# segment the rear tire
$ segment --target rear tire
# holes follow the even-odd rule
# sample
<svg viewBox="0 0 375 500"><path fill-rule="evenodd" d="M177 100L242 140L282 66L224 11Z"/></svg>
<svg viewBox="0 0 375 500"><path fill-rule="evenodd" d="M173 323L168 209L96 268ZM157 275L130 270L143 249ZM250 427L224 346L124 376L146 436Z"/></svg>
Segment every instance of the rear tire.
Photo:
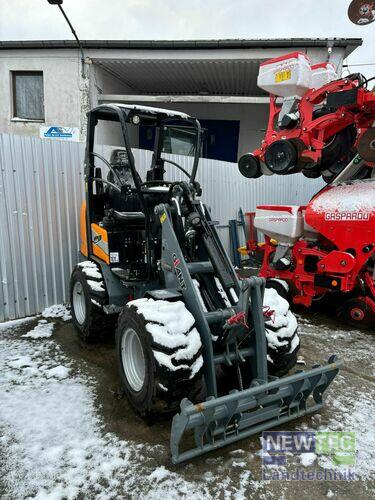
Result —
<svg viewBox="0 0 375 500"><path fill-rule="evenodd" d="M271 278L266 280L266 288L269 289L271 288L275 290L281 297L289 302L289 290L288 285L286 282L282 283L281 280L276 280Z"/></svg>
<svg viewBox="0 0 375 500"><path fill-rule="evenodd" d="M70 283L70 300L73 323L78 334L83 341L88 343L97 341L106 333L113 331L117 319L117 315L109 315L105 314L102 308L103 304L107 302L107 295L99 267L92 261L84 261L76 266L72 273Z"/></svg>
<svg viewBox="0 0 375 500"><path fill-rule="evenodd" d="M297 321L294 315L290 310L288 301L280 294L273 285L279 285L286 293L286 290L280 282L274 281L272 284L267 282L264 299L264 307L269 307L269 311L274 311L274 316L270 320L265 322L265 329L267 345L268 371L270 375L281 377L290 371L297 364L297 355L300 348L300 341L297 330ZM229 366L222 363L221 367L225 376L237 382L238 377L236 366ZM249 387L252 377L244 362L240 365L244 388Z"/></svg>
<svg viewBox="0 0 375 500"><path fill-rule="evenodd" d="M296 318L290 309L288 301L281 296L273 287L265 289L264 305L274 312L274 317L265 323L265 327L268 347L268 370L271 375L280 376L284 375L296 365L297 361L297 355L300 348L300 340L298 334L298 327Z"/></svg>
<svg viewBox="0 0 375 500"><path fill-rule="evenodd" d="M150 298L135 300L125 306L119 317L116 333L116 351L120 375L123 383L125 393L132 406L143 416L177 410L181 400L185 397L194 401L196 395L201 389L201 376L203 362L200 337L194 325L194 318L186 309L182 302L156 301ZM170 331L175 327L177 331Z"/></svg>

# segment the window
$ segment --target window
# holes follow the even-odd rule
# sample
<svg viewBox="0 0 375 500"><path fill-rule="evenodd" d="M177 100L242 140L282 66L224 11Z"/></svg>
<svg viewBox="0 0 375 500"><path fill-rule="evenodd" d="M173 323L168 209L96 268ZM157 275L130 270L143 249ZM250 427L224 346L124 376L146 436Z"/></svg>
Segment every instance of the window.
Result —
<svg viewBox="0 0 375 500"><path fill-rule="evenodd" d="M43 72L23 71L16 71L12 73L13 97L13 117L21 119L43 121L44 119L44 101L43 78Z"/></svg>

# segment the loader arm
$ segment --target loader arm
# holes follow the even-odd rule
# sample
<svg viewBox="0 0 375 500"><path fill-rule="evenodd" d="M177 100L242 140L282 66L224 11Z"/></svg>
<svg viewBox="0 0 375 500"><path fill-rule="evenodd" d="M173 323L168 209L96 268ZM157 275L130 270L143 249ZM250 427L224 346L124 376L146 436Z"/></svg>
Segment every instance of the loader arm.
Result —
<svg viewBox="0 0 375 500"><path fill-rule="evenodd" d="M207 210L201 205L192 205L200 217L202 230L199 234L206 252L201 261L192 261L185 258L174 229L171 205L163 204L156 207L155 211L162 225L162 259L161 266L164 272L166 288L181 294L188 309L193 315L202 341L204 365L204 376L207 393L207 400L195 405L186 398L181 403L180 413L173 417L170 442L173 463L177 464L275 426L320 410L323 405L323 394L337 374L340 364L333 355L326 366L315 366L312 370L281 378L273 377L268 374L267 361L267 350L263 309L264 279L253 277L239 282L210 220ZM193 279L199 274L216 275L225 285L227 290L236 290L238 296L229 306L214 310L207 310ZM253 379L249 388L236 390L219 397L217 367L224 362L231 364L244 363L245 369L252 371ZM228 342L223 344L222 351L218 351L214 338L220 328L227 333L228 322L242 312L250 324L251 340L243 348L239 340L244 338L244 327L236 325L227 336ZM186 437L191 433L194 437L194 446L186 449Z"/></svg>

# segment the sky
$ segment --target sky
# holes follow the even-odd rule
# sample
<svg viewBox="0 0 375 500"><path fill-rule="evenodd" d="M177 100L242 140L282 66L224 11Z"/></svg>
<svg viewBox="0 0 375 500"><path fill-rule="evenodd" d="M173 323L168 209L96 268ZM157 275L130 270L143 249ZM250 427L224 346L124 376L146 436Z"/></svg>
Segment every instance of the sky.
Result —
<svg viewBox="0 0 375 500"><path fill-rule="evenodd" d="M347 37L362 38L364 42L363 47L357 49L349 59L351 72L362 71L367 77L375 75L375 23L365 26L355 26L347 17L347 10L350 0L64 0L63 6L78 34L81 39L200 39L223 38L279 38L310 37L314 38ZM57 6L51 5L45 0L0 0L0 40L72 39L72 35ZM373 64L369 66L354 66L357 64Z"/></svg>

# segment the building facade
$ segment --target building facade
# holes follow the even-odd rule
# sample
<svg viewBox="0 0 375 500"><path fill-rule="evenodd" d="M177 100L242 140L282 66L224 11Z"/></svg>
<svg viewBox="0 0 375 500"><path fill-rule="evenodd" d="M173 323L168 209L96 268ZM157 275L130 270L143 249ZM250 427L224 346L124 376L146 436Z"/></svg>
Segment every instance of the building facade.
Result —
<svg viewBox="0 0 375 500"><path fill-rule="evenodd" d="M256 84L259 66L262 61L294 51L305 52L313 63L331 60L340 75L344 59L363 42L359 39L286 39L282 40L212 40L188 41L82 41L85 60L82 68L80 53L74 41L48 41L0 42L0 132L60 139L85 140L86 113L91 107L108 102L130 102L184 111L200 120L208 134L204 155L209 158L233 162L242 154L253 149L258 145L267 122L268 108L268 97ZM138 137L136 147L150 148L150 138L144 130ZM120 139L115 136L102 136L103 143L114 144Z"/></svg>

